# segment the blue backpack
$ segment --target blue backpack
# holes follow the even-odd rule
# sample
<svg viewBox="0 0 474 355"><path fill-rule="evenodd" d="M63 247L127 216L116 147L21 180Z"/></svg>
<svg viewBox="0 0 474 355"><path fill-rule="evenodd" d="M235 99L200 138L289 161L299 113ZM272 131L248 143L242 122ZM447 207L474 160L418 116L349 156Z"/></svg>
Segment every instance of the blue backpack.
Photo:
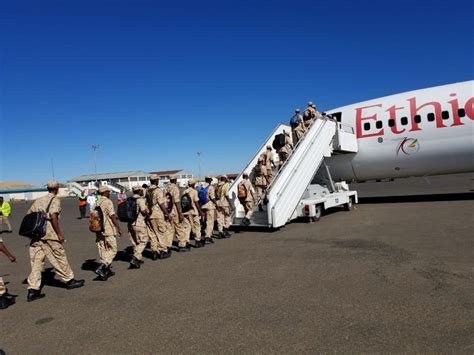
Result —
<svg viewBox="0 0 474 355"><path fill-rule="evenodd" d="M290 120L290 126L293 128L297 127L299 123L298 120L298 114L295 114Z"/></svg>
<svg viewBox="0 0 474 355"><path fill-rule="evenodd" d="M208 192L210 185L209 185L206 187L201 186L198 190L198 194L199 202L201 206L204 205L209 202L208 196Z"/></svg>

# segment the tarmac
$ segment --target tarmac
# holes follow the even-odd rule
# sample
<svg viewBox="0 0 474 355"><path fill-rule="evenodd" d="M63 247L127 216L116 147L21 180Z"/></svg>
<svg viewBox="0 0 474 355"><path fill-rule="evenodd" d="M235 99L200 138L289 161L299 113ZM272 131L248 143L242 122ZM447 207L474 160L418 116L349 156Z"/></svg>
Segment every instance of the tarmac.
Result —
<svg viewBox="0 0 474 355"><path fill-rule="evenodd" d="M50 271L45 273L44 299L26 303L26 286L21 283L29 273L28 240L15 234L3 234L5 242L17 257L17 263L9 263L5 257L0 258L0 271L11 293L18 294L17 303L0 313L0 348L8 354L26 354L199 353L304 353L329 352L440 352L473 353L474 349L474 183L474 173L425 179L411 179L351 185L360 192L360 203L352 211L332 210L315 223L294 222L277 231L245 231L209 246L186 253L173 253L171 258L161 261L147 260L140 270L128 270L127 255L122 252L112 267L117 274L106 282L95 281L91 269L97 256L94 235L88 231L87 220L79 220L76 198L62 200L61 224L67 241L65 245L75 276L86 280L85 287L68 291L52 280ZM11 221L16 231L29 204L14 203ZM119 240L119 250L124 250L130 244L126 235Z"/></svg>

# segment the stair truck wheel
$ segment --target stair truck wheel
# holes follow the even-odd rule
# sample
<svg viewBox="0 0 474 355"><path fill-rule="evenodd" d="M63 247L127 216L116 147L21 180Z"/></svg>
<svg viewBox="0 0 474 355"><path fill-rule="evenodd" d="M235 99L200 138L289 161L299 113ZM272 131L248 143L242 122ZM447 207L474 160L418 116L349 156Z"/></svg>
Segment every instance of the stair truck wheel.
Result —
<svg viewBox="0 0 474 355"><path fill-rule="evenodd" d="M315 216L310 218L314 222L315 222L319 221L322 215L322 206L323 205L319 204L315 206Z"/></svg>
<svg viewBox="0 0 474 355"><path fill-rule="evenodd" d="M349 211L352 210L353 206L353 197L351 197L353 196L349 197L349 199L348 203L344 204L344 209L345 211Z"/></svg>

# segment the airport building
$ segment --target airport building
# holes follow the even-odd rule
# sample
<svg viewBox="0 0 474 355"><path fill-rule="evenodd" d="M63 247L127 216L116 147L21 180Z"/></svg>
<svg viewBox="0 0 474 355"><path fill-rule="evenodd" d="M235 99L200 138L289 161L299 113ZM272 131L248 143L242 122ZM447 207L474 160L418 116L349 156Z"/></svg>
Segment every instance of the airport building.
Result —
<svg viewBox="0 0 474 355"><path fill-rule="evenodd" d="M10 181L0 182L0 195L7 201L30 201L44 196L48 194L47 188L45 186L33 185L20 182ZM68 190L62 186L59 190L59 196L68 196Z"/></svg>
<svg viewBox="0 0 474 355"><path fill-rule="evenodd" d="M71 191L76 194L82 190L87 189L94 189L99 185L106 185L110 187L112 191L117 192L124 189L130 190L135 186L141 186L144 184L150 184L149 177L153 174L157 174L159 177L159 186L161 187L170 182L169 177L173 174L178 175L178 186L185 187L189 179L194 176L190 173L180 170L172 170L149 172L139 170L137 171L131 171L111 173L104 173L78 176L69 180L68 186Z"/></svg>

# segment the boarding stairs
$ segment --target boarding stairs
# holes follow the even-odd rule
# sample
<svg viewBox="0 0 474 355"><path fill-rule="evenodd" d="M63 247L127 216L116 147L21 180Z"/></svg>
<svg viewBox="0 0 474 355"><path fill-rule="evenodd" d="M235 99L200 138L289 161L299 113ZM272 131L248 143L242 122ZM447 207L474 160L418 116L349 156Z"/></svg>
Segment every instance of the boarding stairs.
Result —
<svg viewBox="0 0 474 355"><path fill-rule="evenodd" d="M302 139L296 145L286 162L281 166L279 170L275 169L273 181L266 191L265 204L263 204L263 211L259 211L256 204L251 221L251 226L278 228L283 226L296 216L296 209L306 190L322 165L325 159L334 154L354 153L358 151L356 135L350 130L344 130L341 124L330 118L325 116L315 121ZM244 210L237 197L238 186L242 180L242 174L246 172L250 173L256 164L260 155L266 150L266 146L272 144L274 137L284 131L291 132L291 126L279 124L261 146L242 172L230 187L229 196L235 208L233 215L233 225L239 225L245 215Z"/></svg>
<svg viewBox="0 0 474 355"><path fill-rule="evenodd" d="M73 196L80 196L81 194L81 193L85 192L86 188L86 187L83 186L76 182L68 182L66 185L68 191L68 195Z"/></svg>

